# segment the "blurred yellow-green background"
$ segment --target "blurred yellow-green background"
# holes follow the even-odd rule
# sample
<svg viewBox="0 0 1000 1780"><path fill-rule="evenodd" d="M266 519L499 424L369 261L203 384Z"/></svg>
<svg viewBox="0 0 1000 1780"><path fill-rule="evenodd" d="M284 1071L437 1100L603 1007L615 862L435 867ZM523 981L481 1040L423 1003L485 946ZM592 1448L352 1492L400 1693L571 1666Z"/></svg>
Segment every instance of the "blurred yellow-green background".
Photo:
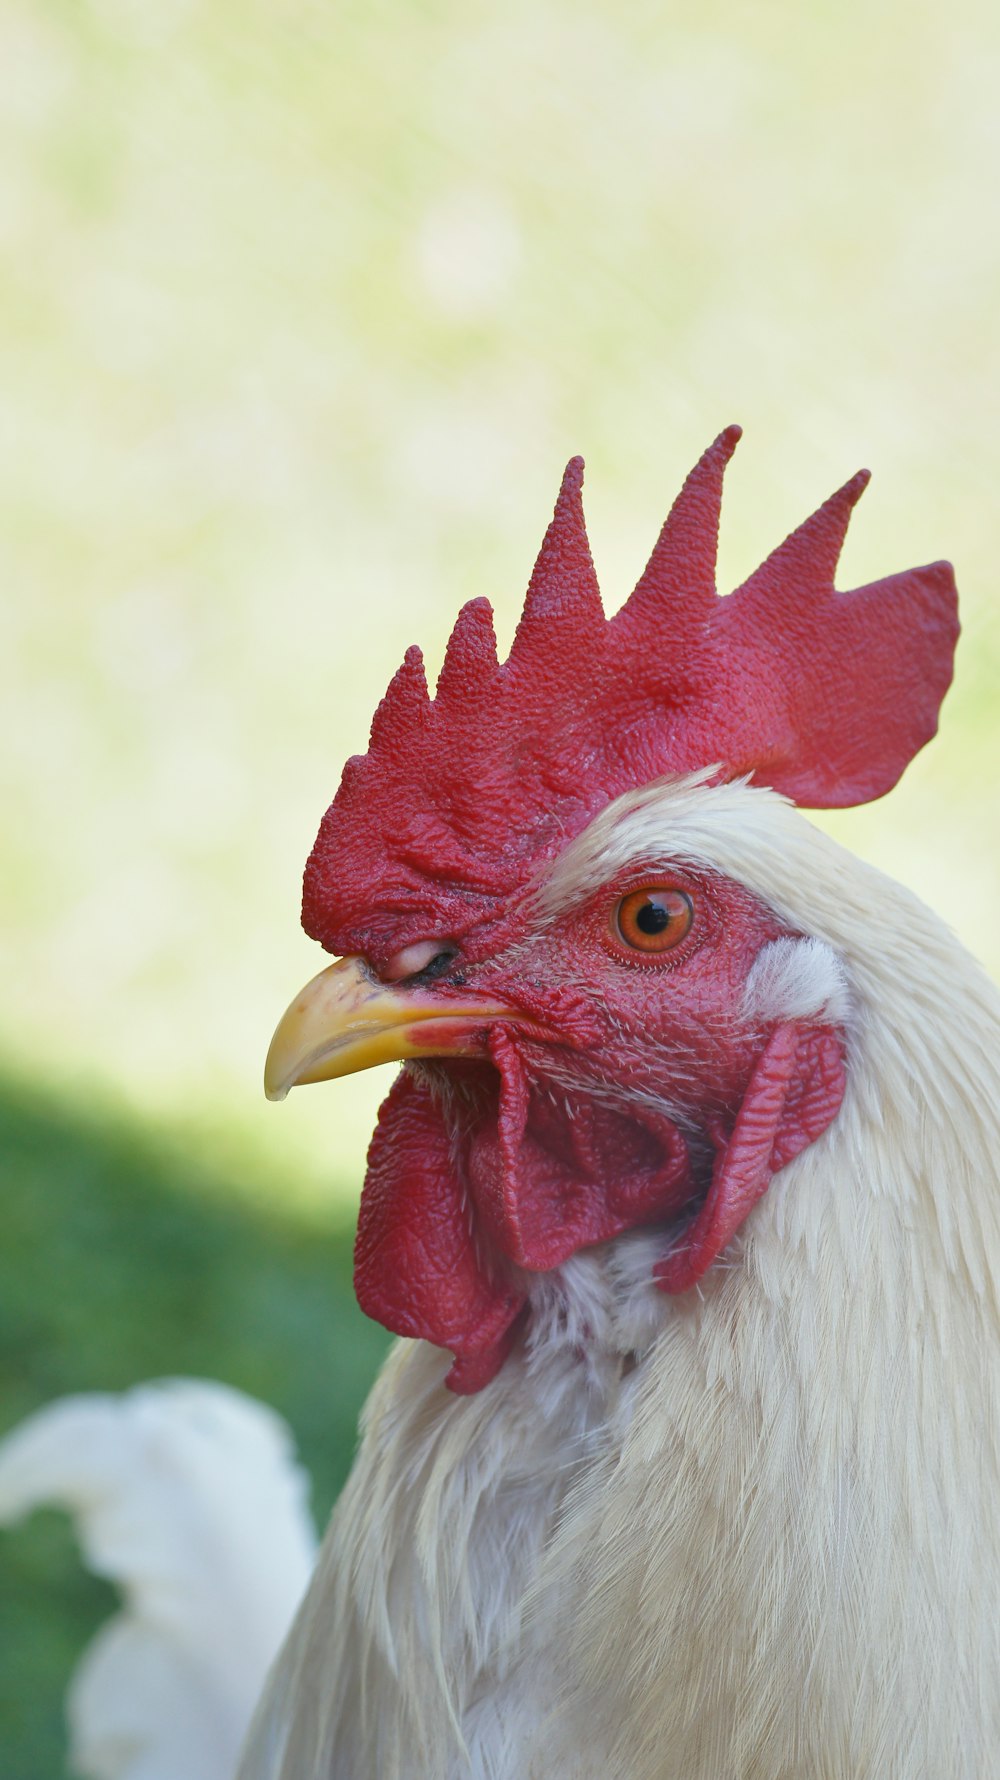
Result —
<svg viewBox="0 0 1000 1780"><path fill-rule="evenodd" d="M274 1018L320 959L297 928L300 869L346 753L364 747L370 714L407 642L421 640L435 668L457 605L486 592L507 640L566 457L583 451L593 551L609 608L626 596L682 476L717 429L736 418L747 432L728 479L719 579L727 588L862 462L876 472L844 553L843 586L944 554L956 560L966 628L941 734L886 803L828 820L835 833L920 891L1000 975L997 919L1000 614L996 592L1000 466L1000 12L985 2L653 5L609 0L342 4L324 0L0 0L0 680L3 706L0 1042L6 1207L3 1424L61 1389L118 1387L150 1371L214 1371L279 1402L302 1440L324 1511L347 1462L356 1405L382 1346L350 1305L347 1252L366 1139L385 1080L359 1078L267 1107L258 1081ZM73 1654L107 1602L78 1576L63 1532L43 1521L6 1544L12 1621L5 1780L58 1772L58 1698Z"/></svg>

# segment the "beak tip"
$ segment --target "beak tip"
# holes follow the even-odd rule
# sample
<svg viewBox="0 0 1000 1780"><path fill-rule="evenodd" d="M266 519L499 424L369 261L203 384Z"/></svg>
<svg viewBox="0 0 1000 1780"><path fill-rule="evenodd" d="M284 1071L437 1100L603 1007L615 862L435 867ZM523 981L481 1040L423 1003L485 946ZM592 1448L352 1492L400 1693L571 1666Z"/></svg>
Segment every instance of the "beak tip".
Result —
<svg viewBox="0 0 1000 1780"><path fill-rule="evenodd" d="M281 1079L270 1069L270 1058L265 1067L263 1085L265 1098L270 1102L277 1103L283 1102L287 1097L294 1082L287 1079Z"/></svg>

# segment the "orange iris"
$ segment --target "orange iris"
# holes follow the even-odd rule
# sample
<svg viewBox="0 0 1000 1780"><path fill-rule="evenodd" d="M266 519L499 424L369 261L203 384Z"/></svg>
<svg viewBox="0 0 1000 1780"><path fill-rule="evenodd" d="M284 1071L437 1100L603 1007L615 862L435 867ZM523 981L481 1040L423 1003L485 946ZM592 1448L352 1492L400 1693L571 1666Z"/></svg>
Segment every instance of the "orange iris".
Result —
<svg viewBox="0 0 1000 1780"><path fill-rule="evenodd" d="M660 954L671 950L683 940L691 928L694 912L692 901L686 893L675 889L655 886L638 889L629 893L617 905L614 918L614 926L617 936L630 948L648 954Z"/></svg>

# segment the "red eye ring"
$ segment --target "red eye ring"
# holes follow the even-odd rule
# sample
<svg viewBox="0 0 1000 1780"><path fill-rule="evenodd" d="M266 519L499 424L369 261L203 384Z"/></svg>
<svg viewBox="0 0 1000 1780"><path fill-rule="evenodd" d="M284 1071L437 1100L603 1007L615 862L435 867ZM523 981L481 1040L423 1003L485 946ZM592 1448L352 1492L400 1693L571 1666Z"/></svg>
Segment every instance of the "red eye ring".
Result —
<svg viewBox="0 0 1000 1780"><path fill-rule="evenodd" d="M613 915L612 926L615 936L631 950L650 955L663 954L675 948L689 933L694 919L694 907L691 897L685 892L669 887L652 885L632 891L619 901Z"/></svg>

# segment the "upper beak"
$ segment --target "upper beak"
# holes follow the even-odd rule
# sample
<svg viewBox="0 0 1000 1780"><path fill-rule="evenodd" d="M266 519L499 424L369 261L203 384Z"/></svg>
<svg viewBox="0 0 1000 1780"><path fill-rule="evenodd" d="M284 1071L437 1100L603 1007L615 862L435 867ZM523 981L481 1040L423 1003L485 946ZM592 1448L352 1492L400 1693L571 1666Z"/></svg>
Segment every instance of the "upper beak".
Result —
<svg viewBox="0 0 1000 1780"><path fill-rule="evenodd" d="M449 1001L426 989L388 987L372 977L360 956L350 956L333 963L308 983L283 1014L272 1039L265 1064L264 1085L267 1098L281 1101L293 1086L334 1078L385 1062L418 1057L484 1055L485 1028L496 1018L515 1013L511 1007L484 997L462 998L451 990Z"/></svg>

